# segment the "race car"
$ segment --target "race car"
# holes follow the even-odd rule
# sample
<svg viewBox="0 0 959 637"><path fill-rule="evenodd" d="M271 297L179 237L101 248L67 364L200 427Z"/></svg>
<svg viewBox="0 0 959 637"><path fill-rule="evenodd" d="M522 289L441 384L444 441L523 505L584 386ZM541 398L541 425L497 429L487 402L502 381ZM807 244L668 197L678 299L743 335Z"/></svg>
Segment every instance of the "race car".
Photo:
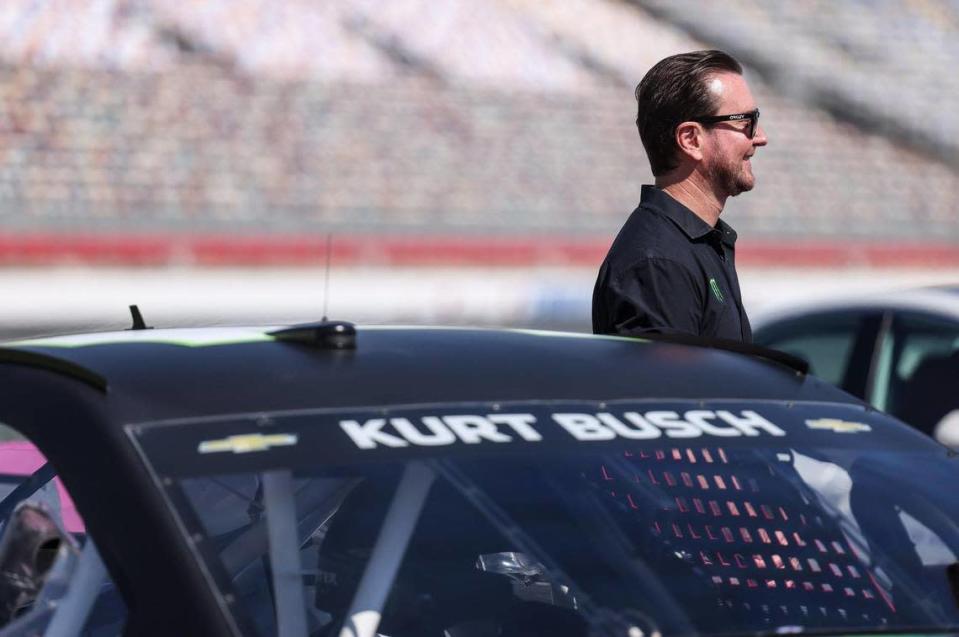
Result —
<svg viewBox="0 0 959 637"><path fill-rule="evenodd" d="M924 435L811 375L793 358L758 348L677 338L641 339L515 330L362 326L330 321L291 327L149 329L140 321L129 331L11 342L0 346L0 416L6 440L33 446L45 461L0 501L4 521L0 545L0 635L194 635L394 637L616 636L937 633L959 631L959 502L955 454ZM55 476L76 507L39 495Z"/></svg>
<svg viewBox="0 0 959 637"><path fill-rule="evenodd" d="M950 446L959 447L959 394L955 391L959 381L959 285L896 290L892 292L815 298L766 308L753 319L754 340L757 344L789 352L808 361L816 375L867 401Z"/></svg>

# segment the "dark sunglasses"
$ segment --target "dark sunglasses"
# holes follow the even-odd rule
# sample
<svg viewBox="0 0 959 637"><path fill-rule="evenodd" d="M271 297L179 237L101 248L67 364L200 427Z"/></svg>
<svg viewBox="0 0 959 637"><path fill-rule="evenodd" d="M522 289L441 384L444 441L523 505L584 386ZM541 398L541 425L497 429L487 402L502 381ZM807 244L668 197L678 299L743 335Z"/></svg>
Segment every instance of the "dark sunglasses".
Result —
<svg viewBox="0 0 959 637"><path fill-rule="evenodd" d="M725 115L705 116L694 118L690 120L702 124L713 124L728 121L740 121L749 120L749 126L744 130L750 139L754 138L758 123L760 112L758 108L752 111L741 113Z"/></svg>

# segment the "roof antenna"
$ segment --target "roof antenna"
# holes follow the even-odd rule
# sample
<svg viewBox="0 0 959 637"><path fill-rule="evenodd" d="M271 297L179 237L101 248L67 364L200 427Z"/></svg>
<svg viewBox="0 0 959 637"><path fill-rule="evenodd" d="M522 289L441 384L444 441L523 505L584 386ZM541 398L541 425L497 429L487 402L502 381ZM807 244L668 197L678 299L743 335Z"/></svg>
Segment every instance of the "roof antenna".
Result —
<svg viewBox="0 0 959 637"><path fill-rule="evenodd" d="M332 233L328 233L326 240L326 255L325 278L323 301L323 312L322 314L321 323L326 323L328 320L328 311L329 289L331 262Z"/></svg>
<svg viewBox="0 0 959 637"><path fill-rule="evenodd" d="M298 343L325 350L356 350L356 330L354 324L344 321L329 321L327 316L332 246L332 233L328 233L326 244L326 266L323 299L323 314L320 322L302 324L276 330L267 333L278 340Z"/></svg>
<svg viewBox="0 0 959 637"><path fill-rule="evenodd" d="M132 327L128 330L137 330L154 329L150 326L147 326L137 305L129 305L129 309L131 313L133 322Z"/></svg>

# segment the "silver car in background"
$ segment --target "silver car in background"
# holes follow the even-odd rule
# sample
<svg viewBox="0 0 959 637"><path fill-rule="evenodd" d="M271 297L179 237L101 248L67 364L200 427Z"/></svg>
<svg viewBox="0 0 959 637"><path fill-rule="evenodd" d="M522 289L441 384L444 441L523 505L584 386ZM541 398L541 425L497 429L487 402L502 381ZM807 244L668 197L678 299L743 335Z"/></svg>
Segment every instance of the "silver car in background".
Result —
<svg viewBox="0 0 959 637"><path fill-rule="evenodd" d="M754 317L754 340L756 344L784 351L805 359L810 365L810 372L910 424L950 446L959 447L959 285L919 288L861 297L834 297L813 302L770 309Z"/></svg>

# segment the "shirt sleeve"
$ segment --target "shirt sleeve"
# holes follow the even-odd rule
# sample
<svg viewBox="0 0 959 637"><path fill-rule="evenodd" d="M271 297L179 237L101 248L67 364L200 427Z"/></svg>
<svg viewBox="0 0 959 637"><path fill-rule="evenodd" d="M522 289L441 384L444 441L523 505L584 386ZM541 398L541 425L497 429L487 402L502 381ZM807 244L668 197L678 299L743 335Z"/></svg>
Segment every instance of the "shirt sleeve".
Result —
<svg viewBox="0 0 959 637"><path fill-rule="evenodd" d="M605 315L604 326L594 325L594 330L604 333L635 336L647 333L678 333L699 334L701 330L702 307L701 286L684 265L669 259L650 257L636 262L630 267L618 272L610 270L605 271L605 283L598 291L593 305L600 304L599 314Z"/></svg>

